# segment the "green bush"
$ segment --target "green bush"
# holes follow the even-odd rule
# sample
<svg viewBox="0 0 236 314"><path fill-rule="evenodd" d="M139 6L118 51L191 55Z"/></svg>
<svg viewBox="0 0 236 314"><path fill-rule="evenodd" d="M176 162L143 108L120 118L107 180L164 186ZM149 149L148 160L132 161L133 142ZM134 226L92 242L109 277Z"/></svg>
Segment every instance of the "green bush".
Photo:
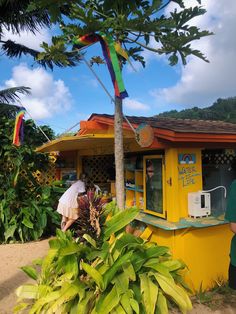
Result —
<svg viewBox="0 0 236 314"><path fill-rule="evenodd" d="M124 227L136 217L138 211L135 207L116 214L102 226L101 239L99 247L96 241L87 234L83 235L86 242L79 241L78 243L73 239L70 231L64 233L58 230L56 238L49 241L50 249L45 259L41 261L41 272L37 273L35 265L23 267L23 271L36 281L35 285L28 284L17 288L17 295L23 302L18 304L15 309L15 314L27 309L30 314L38 313L103 314L114 313L129 314L136 313L145 314L168 313L169 300L178 306L182 313L186 313L192 306L184 285L181 273L185 266L181 261L172 259L168 248L151 243L124 232Z"/></svg>
<svg viewBox="0 0 236 314"><path fill-rule="evenodd" d="M55 194L52 187L38 187L38 194L20 201L16 191L14 188L10 188L3 194L3 198L0 202L0 243L16 242L17 241L25 242L38 239L43 236L50 235L55 233L56 226L59 226L60 222L60 217L53 207L53 203L55 202Z"/></svg>
<svg viewBox="0 0 236 314"><path fill-rule="evenodd" d="M47 171L50 163L47 155L35 152L35 147L41 140L38 135L38 131L31 120L26 122L25 131L25 143L19 147L12 146L12 141L14 126L14 120L1 116L0 119L0 210L0 243L6 243L12 241L22 241L22 242L39 239L41 236L51 233L52 229L59 225L59 215L54 210L56 202L58 198L58 194L53 187L42 186L36 179L33 174L36 170Z"/></svg>

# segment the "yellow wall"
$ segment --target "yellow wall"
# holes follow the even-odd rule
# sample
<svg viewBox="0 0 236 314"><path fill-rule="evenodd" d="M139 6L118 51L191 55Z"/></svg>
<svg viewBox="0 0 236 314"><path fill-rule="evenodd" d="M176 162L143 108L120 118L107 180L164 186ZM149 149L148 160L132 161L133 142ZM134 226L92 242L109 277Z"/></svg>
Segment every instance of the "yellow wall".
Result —
<svg viewBox="0 0 236 314"><path fill-rule="evenodd" d="M188 216L188 192L195 192L202 189L202 170L201 153L201 149L197 148L182 148L184 149L176 148L171 148L166 150L165 155L165 165L166 177L165 184L167 219L168 221L175 222L179 221L180 218ZM178 154L195 154L196 158L196 163L192 164L178 164Z"/></svg>
<svg viewBox="0 0 236 314"><path fill-rule="evenodd" d="M232 237L232 233L229 229L228 223L225 225L215 226L213 227L184 229L173 231L161 230L163 229L147 227L152 230L152 234L149 238L150 240L160 245L168 246L170 249L174 258L180 259L184 261L189 269L186 273L186 281L195 293L199 291L201 286L203 290L211 288L216 285L217 280L221 281L222 279L226 282L227 278L229 260L230 242Z"/></svg>

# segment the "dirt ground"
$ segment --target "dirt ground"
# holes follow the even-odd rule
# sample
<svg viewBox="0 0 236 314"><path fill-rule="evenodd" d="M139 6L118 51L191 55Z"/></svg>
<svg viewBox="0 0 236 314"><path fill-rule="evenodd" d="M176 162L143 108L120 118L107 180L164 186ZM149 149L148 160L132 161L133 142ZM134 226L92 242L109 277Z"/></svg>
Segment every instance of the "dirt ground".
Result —
<svg viewBox="0 0 236 314"><path fill-rule="evenodd" d="M26 282L31 282L21 269L19 267L31 264L31 260L45 256L48 249L48 240L41 240L43 241L33 242L25 244L16 244L0 245L0 314L13 314L13 308L16 303L15 289ZM208 295L204 295L199 299L198 297L194 302L194 309L188 313L191 314L236 314L236 292L232 294L232 293L228 291L223 294L216 293ZM175 314L180 313L175 310L171 313Z"/></svg>

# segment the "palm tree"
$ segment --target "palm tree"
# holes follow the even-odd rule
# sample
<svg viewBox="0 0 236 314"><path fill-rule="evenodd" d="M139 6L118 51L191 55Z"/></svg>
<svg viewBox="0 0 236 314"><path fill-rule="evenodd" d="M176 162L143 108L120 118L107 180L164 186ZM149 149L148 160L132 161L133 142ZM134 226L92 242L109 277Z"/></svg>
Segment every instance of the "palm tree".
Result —
<svg viewBox="0 0 236 314"><path fill-rule="evenodd" d="M33 8L33 3L29 0L1 0L0 3L0 51L8 57L11 58L17 57L19 58L23 55L30 55L39 65L53 69L53 64L61 67L66 66L76 66L80 60L80 56L76 53L67 53L61 45L59 50L58 48L58 53L63 52L63 60L50 59L50 55L42 60L39 58L40 52L13 41L5 38L4 32L9 31L15 34L19 34L23 31L27 31L36 34L41 28L50 28L51 24L48 12L47 10ZM26 95L30 93L30 88L28 87L20 86L2 90L0 90L0 113L3 113L10 117L14 117L16 112L18 111L18 107L11 104L20 99L19 93ZM27 10L31 8L30 12Z"/></svg>
<svg viewBox="0 0 236 314"><path fill-rule="evenodd" d="M11 104L13 103L20 100L20 96L17 94L21 94L26 95L30 94L30 89L29 87L19 86L21 87L16 87L0 90L0 115L3 114L9 118L14 118L16 114L19 110L19 107L15 105Z"/></svg>
<svg viewBox="0 0 236 314"><path fill-rule="evenodd" d="M48 12L48 10L42 8L38 9L34 3L30 0L1 0L0 3L0 44L2 44L0 48L4 54L10 58L17 57L19 58L23 55L28 55L33 57L34 61L46 68L47 66L52 70L54 65L61 67L77 65L80 60L78 53L65 51L64 45L58 44L57 50L57 54L63 53L63 58L52 59L48 53L48 58L40 59L40 52L13 41L4 37L4 31L9 31L15 34L19 34L23 31L27 31L36 34L41 28L50 28L51 24ZM62 13L67 8L62 6L59 11Z"/></svg>

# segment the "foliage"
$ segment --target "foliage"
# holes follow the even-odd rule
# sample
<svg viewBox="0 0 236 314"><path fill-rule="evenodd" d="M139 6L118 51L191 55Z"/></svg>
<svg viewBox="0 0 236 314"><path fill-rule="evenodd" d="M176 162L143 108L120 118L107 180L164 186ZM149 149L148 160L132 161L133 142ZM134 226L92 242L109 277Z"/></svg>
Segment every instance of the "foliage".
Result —
<svg viewBox="0 0 236 314"><path fill-rule="evenodd" d="M82 196L78 198L78 207L80 211L79 215L79 219L71 226L74 231L74 236L81 241L83 240L83 234L87 234L94 239L98 239L101 234L101 230L104 223L105 222L103 213L105 209L104 205L110 200L104 196L100 193L97 193L93 191L89 190L86 195Z"/></svg>
<svg viewBox="0 0 236 314"><path fill-rule="evenodd" d="M0 90L0 103L10 104L8 103L13 102L19 100L20 98L18 94L18 93L25 94L29 94L29 88L22 86L19 87L9 88L8 89Z"/></svg>
<svg viewBox="0 0 236 314"><path fill-rule="evenodd" d="M62 47L57 47L57 55L60 55L63 61L59 61L53 60L49 57L42 59L39 56L39 51L32 49L6 38L5 30L11 32L15 34L19 34L23 31L31 32L31 33L35 34L43 28L50 28L51 24L50 17L47 9L34 9L28 10L31 0L18 0L14 1L4 0L0 0L0 10L1 14L0 21L0 41L1 45L0 49L4 54L10 58L18 57L19 58L23 55L27 55L33 57L34 61L43 67L53 69L54 65L61 67L68 66L73 66L77 65L80 61L80 56L72 52L67 52L62 49ZM65 10L65 8L61 8L61 10Z"/></svg>
<svg viewBox="0 0 236 314"><path fill-rule="evenodd" d="M33 148L43 141L38 135L38 131L36 131L36 127L31 120L26 121L25 130L25 144L19 147L12 146L12 141L14 126L14 120L3 116L0 119L0 140L1 144L0 149L0 232L0 242L19 241L25 241L34 240L49 232L51 227L59 224L59 216L53 211L53 207L56 200L56 194L52 188L41 186L33 175L37 170L46 171L49 164L49 159L47 155L36 153Z"/></svg>
<svg viewBox="0 0 236 314"><path fill-rule="evenodd" d="M182 111L173 110L166 112L164 112L158 115L160 117L168 117L186 119L190 119L213 120L219 120L227 122L236 123L236 97L229 97L231 98L222 99L220 98L209 107L203 108L194 107L190 109L180 110Z"/></svg>
<svg viewBox="0 0 236 314"><path fill-rule="evenodd" d="M62 49L62 46L70 48L71 41L74 37L97 32L108 34L116 41L120 42L134 60L139 61L144 65L145 61L140 52L146 49L158 54L165 54L169 56L169 61L171 65L177 64L179 57L185 65L187 56L194 55L206 61L207 61L203 54L199 50L191 49L191 42L200 38L212 34L207 31L202 31L195 26L189 26L190 20L205 13L205 10L200 6L186 8L183 0L167 1L159 0L147 1L143 0L127 1L113 0L112 2L108 0L84 0L57 1L57 4L43 0L33 0L28 8L34 12L38 9L45 10L47 9L52 22L59 23L63 35L54 36L52 42L51 46L43 44L44 52L40 53L40 60L46 60L49 55L55 60L59 61L61 57L57 53L58 48ZM165 14L164 8L171 2L175 2L181 10L175 10L169 14ZM120 60L125 63L125 59Z"/></svg>
<svg viewBox="0 0 236 314"><path fill-rule="evenodd" d="M191 309L191 302L182 284L182 272L185 266L181 261L171 259L168 248L143 240L123 231L126 224L134 219L138 212L137 208L131 208L117 214L107 221L101 234L102 240L99 247L89 235L83 235L87 242L76 243L69 232L64 233L58 230L56 238L49 241L50 248L47 256L41 263L41 273L37 272L34 266L27 266L23 268L24 272L37 282L35 285L23 285L17 289L17 296L25 300L16 306L15 313L27 308L31 314L38 313L78 313L82 314L131 313L149 314L160 313L168 313L169 301L174 302L184 314Z"/></svg>

